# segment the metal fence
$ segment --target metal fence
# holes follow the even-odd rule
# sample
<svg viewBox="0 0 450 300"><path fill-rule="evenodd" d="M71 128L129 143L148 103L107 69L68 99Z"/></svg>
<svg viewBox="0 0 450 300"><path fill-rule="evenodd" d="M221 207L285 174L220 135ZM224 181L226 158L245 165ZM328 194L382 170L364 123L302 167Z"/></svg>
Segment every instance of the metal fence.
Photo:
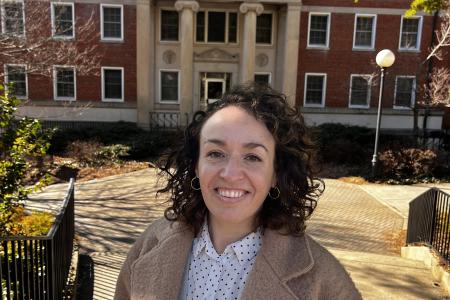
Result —
<svg viewBox="0 0 450 300"><path fill-rule="evenodd" d="M178 112L151 112L150 115L150 129L153 130L166 130L179 129L182 127L187 126L187 124L182 124L181 118L181 114ZM188 118L187 114L186 116L186 120Z"/></svg>
<svg viewBox="0 0 450 300"><path fill-rule="evenodd" d="M74 181L71 179L66 197L60 214L56 217L55 222L46 236L32 237L14 237L0 238L0 272L2 299L12 300L27 299L39 299L58 300L63 299L63 292L67 282L72 258L74 234Z"/></svg>
<svg viewBox="0 0 450 300"><path fill-rule="evenodd" d="M431 247L435 250L450 264L450 196L436 188L432 188L419 196L410 203L409 211L407 235L407 244L422 243Z"/></svg>

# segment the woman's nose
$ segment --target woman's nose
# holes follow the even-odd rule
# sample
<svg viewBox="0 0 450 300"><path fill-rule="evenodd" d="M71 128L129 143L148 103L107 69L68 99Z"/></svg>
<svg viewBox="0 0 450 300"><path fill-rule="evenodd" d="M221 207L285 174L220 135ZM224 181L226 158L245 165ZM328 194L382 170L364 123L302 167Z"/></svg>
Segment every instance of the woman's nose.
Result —
<svg viewBox="0 0 450 300"><path fill-rule="evenodd" d="M226 161L226 163L220 173L220 176L225 179L230 180L238 180L242 179L243 175L243 172L240 160L237 158L232 157Z"/></svg>

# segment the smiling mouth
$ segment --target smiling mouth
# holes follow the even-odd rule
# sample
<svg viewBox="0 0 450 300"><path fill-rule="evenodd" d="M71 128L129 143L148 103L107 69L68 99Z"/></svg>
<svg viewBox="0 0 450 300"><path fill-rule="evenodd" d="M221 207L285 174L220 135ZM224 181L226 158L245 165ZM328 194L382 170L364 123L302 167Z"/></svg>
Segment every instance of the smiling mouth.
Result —
<svg viewBox="0 0 450 300"><path fill-rule="evenodd" d="M215 190L222 199L227 200L234 201L238 200L248 193L247 191L239 189L232 189L216 188Z"/></svg>

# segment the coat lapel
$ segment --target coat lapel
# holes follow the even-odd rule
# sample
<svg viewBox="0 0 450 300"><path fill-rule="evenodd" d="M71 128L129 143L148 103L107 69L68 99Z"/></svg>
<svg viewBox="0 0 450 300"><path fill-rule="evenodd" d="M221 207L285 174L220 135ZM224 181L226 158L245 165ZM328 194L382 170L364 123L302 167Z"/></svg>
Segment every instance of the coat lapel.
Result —
<svg viewBox="0 0 450 300"><path fill-rule="evenodd" d="M242 297L243 300L258 299L298 299L287 284L288 280L302 275L312 269L314 262L306 236L294 237L287 235L282 235L274 231L267 229L264 234L263 244L258 255L245 287Z"/></svg>
<svg viewBox="0 0 450 300"><path fill-rule="evenodd" d="M166 235L168 237L161 241L158 245L135 262L132 273L132 299L177 299L180 291L182 287L182 283L185 266L192 247L193 233L186 228L179 227L167 229L174 232L163 233L162 236Z"/></svg>

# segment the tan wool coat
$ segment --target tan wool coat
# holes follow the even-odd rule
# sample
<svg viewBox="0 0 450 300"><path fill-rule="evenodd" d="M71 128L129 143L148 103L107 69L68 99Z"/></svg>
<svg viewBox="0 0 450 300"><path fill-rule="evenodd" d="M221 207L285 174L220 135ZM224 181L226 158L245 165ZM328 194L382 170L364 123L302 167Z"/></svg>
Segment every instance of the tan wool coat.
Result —
<svg viewBox="0 0 450 300"><path fill-rule="evenodd" d="M328 251L318 244L307 235L296 237L280 234L267 228L264 233L263 243L247 281L241 299L275 299L279 300L288 299L343 299L347 300L362 299L354 284L347 273L341 265ZM133 246L129 253L120 273L116 287L115 300L142 299L148 300L157 299L177 299L182 288L182 282L186 263L190 253L194 236L191 230L185 225L178 222L170 222L164 219L160 219L151 224Z"/></svg>

